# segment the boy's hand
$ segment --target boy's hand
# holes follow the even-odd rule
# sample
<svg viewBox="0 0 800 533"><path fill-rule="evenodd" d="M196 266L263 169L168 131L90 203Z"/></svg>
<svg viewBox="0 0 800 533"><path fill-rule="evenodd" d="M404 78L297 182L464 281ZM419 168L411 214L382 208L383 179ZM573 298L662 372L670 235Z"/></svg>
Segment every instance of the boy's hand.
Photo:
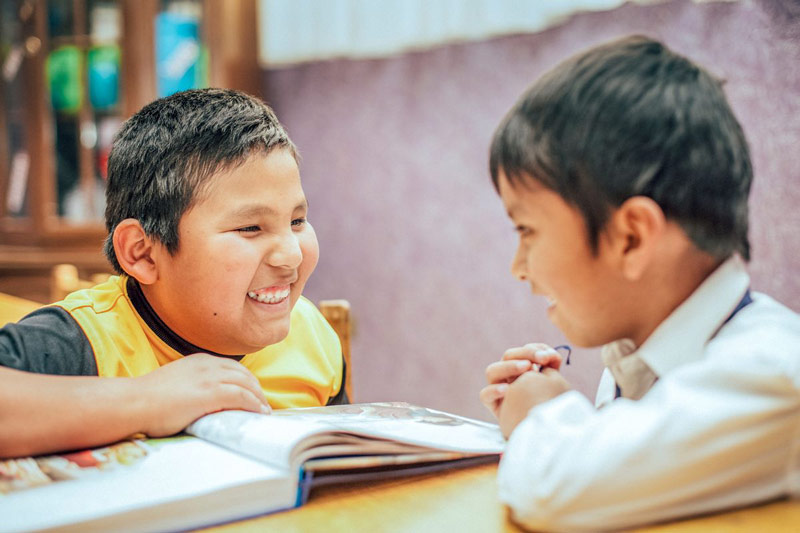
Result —
<svg viewBox="0 0 800 533"><path fill-rule="evenodd" d="M526 417L531 408L535 406L550 400L571 389L568 383L557 370L550 368L545 368L539 372L531 371L519 376L514 382L509 385L499 409L498 421L503 435L507 438L518 424Z"/></svg>
<svg viewBox="0 0 800 533"><path fill-rule="evenodd" d="M145 433L153 438L175 434L203 415L221 410L238 409L266 413L272 412L256 377L237 361L202 353L187 356L163 366L153 372L134 379L145 403L142 424Z"/></svg>
<svg viewBox="0 0 800 533"><path fill-rule="evenodd" d="M508 388L508 384L512 383L521 375L532 370L537 372L547 368L559 370L562 360L561 355L554 349L548 345L541 343L530 343L520 347L512 348L506 351L500 361L491 364L487 367L486 374L489 385L483 388L480 393L480 398L482 402L498 419L502 403Z"/></svg>

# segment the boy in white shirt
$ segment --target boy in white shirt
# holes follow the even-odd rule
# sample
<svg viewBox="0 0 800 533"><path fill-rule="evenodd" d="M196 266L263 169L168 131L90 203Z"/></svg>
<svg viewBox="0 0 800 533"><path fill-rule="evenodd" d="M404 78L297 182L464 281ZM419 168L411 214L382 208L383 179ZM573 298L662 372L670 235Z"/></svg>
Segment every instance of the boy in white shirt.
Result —
<svg viewBox="0 0 800 533"><path fill-rule="evenodd" d="M510 349L486 370L488 383L480 398L497 417L508 442L499 470L500 496L521 524L539 530L585 530L618 529L800 494L800 316L768 297L751 291L744 263L749 257L747 200L752 178L747 142L717 80L687 59L645 37L630 37L591 49L560 64L532 86L505 117L492 139L490 167L492 178L520 238L511 273L549 300L548 316L576 346L601 346L605 367L594 406L570 387L558 372L562 358L545 343Z"/></svg>

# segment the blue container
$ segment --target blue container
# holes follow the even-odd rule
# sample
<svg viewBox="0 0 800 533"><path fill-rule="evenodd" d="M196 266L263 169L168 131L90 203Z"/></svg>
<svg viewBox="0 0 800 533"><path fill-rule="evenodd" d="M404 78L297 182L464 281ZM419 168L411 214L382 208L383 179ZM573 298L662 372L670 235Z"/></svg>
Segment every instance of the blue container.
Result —
<svg viewBox="0 0 800 533"><path fill-rule="evenodd" d="M93 47L88 52L88 75L89 97L92 107L98 110L108 110L113 108L118 104L119 94L120 52L117 46L110 45Z"/></svg>
<svg viewBox="0 0 800 533"><path fill-rule="evenodd" d="M157 15L156 20L155 38L157 83L158 96L163 97L180 91L199 87L202 70L201 66L203 54L199 33L199 20L195 17L174 13L164 12Z"/></svg>

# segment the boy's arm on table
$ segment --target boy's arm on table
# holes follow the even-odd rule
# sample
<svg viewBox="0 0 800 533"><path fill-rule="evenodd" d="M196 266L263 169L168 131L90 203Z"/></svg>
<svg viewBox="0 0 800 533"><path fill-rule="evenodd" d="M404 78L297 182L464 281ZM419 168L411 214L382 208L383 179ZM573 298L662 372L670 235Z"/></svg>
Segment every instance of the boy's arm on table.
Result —
<svg viewBox="0 0 800 533"><path fill-rule="evenodd" d="M615 529L766 501L784 495L790 484L792 453L796 454L800 416L799 384L786 379L787 371L766 363L745 365L733 360L725 362L704 362L680 369L661 379L647 395L637 402L621 398L598 410L578 392L572 391L534 407L512 433L500 465L498 480L501 499L510 506L516 519L532 529L584 530Z"/></svg>
<svg viewBox="0 0 800 533"><path fill-rule="evenodd" d="M134 378L102 378L90 376L66 376L44 375L0 367L0 457L18 457L102 445L140 433L155 437L177 433L200 416L223 409L241 409L258 412L269 412L269 407L256 378L238 362L205 354L195 354L166 365L148 374Z"/></svg>

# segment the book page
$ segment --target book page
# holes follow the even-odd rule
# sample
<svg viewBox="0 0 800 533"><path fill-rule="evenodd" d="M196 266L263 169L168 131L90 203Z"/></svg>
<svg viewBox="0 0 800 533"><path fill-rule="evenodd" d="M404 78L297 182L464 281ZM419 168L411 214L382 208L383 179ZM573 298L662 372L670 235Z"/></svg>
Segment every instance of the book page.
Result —
<svg viewBox="0 0 800 533"><path fill-rule="evenodd" d="M434 462L451 461L463 458L464 454L458 452L435 451L410 454L404 454L356 456L330 456L308 460L303 464L306 472L347 470L351 469L370 468L411 464L418 464L422 462Z"/></svg>
<svg viewBox="0 0 800 533"><path fill-rule="evenodd" d="M265 415L243 411L228 410L204 416L185 429L187 433L266 463L289 469L293 450L306 438L326 431L328 426L310 420L271 415Z"/></svg>
<svg viewBox="0 0 800 533"><path fill-rule="evenodd" d="M500 453L505 446L505 441L497 425L484 422L402 402L358 404L292 410L284 416L301 416L310 420L324 421L330 428L353 434L385 439L437 450L479 454Z"/></svg>
<svg viewBox="0 0 800 533"><path fill-rule="evenodd" d="M337 445L337 455L346 455L378 453L415 453L435 451L448 451L469 454L499 454L506 444L496 424L495 425L405 403L393 402L278 410L267 416L243 411L225 411L204 416L186 430L195 435L262 461L295 467L306 458L324 456L328 446ZM318 446L323 450L317 454L313 448Z"/></svg>

